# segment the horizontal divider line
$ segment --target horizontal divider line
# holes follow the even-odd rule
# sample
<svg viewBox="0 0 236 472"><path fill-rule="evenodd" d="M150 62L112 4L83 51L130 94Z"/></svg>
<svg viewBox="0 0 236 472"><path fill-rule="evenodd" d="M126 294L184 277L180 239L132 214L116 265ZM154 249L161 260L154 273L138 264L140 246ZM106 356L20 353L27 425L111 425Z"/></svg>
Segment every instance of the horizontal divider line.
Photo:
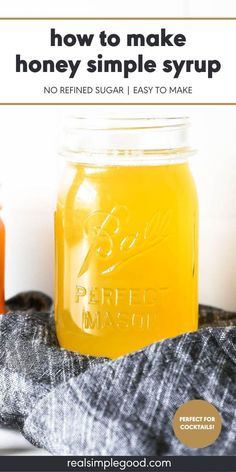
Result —
<svg viewBox="0 0 236 472"><path fill-rule="evenodd" d="M0 17L0 20L17 20L15 21L22 20L41 20L39 21L46 20L96 20L94 21L103 20L176 20L195 20L199 21L201 20L205 21L207 20L211 21L218 20L222 21L223 20L229 21L230 20L236 20L236 17Z"/></svg>
<svg viewBox="0 0 236 472"><path fill-rule="evenodd" d="M121 106L154 106L236 106L236 102L187 102L189 103L181 102L168 102L158 103L154 102L150 103L146 102L141 103L137 102L108 102L110 103L102 102L97 103L91 102L15 102L17 103L11 102L0 102L0 106L50 106L54 106L52 105L59 106L116 106L114 105Z"/></svg>

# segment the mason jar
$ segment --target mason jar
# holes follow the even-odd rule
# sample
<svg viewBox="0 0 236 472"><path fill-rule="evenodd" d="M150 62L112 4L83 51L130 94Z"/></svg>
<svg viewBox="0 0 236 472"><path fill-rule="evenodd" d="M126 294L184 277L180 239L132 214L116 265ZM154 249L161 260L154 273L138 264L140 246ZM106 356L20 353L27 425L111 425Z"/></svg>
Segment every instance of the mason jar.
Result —
<svg viewBox="0 0 236 472"><path fill-rule="evenodd" d="M189 168L188 159L192 152L187 143L188 120L184 118L146 119L78 119L73 120L67 132L63 151L65 167L59 189L55 218L55 314L57 335L60 345L64 348L85 354L114 358L134 351L164 338L176 336L182 333L196 330L198 325L197 275L198 262L198 209L195 185Z"/></svg>

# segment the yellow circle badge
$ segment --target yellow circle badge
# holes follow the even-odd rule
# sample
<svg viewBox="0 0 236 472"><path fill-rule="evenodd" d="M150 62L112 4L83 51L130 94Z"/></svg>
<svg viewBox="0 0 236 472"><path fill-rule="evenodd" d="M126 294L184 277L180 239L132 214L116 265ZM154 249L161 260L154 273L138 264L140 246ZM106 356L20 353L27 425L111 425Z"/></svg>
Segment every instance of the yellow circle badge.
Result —
<svg viewBox="0 0 236 472"><path fill-rule="evenodd" d="M210 403L204 400L190 400L179 407L176 412L173 419L173 427L175 434L179 441L189 448L204 448L214 443L220 434L222 426L222 422L220 414L216 408Z"/></svg>

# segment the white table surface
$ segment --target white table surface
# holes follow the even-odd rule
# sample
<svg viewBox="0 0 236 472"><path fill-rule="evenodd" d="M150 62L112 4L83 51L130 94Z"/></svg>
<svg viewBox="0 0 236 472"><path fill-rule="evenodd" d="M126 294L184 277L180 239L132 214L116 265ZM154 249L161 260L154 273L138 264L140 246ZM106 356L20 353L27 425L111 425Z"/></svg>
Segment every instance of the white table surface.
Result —
<svg viewBox="0 0 236 472"><path fill-rule="evenodd" d="M29 443L20 433L10 429L0 428L0 456L7 455L11 456L18 455L36 456L41 455L51 455L47 451L40 449L36 448Z"/></svg>

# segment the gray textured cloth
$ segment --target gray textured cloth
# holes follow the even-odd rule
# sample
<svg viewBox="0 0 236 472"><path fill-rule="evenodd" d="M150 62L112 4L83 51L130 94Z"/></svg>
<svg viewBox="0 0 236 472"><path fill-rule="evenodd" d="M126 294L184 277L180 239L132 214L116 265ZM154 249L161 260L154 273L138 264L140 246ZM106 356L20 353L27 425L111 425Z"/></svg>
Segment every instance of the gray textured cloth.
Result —
<svg viewBox="0 0 236 472"><path fill-rule="evenodd" d="M26 438L35 445L46 449L53 454L64 455L236 455L236 315L207 307L201 307L200 314L202 329L195 333L190 333L154 344L137 352L112 361L101 358L92 358L60 349L55 336L53 317L48 313L12 313L0 317L0 422L5 425L19 427ZM223 424L221 435L213 445L203 449L188 449L176 439L172 429L172 419L177 408L188 399L205 399L214 404L222 414Z"/></svg>

